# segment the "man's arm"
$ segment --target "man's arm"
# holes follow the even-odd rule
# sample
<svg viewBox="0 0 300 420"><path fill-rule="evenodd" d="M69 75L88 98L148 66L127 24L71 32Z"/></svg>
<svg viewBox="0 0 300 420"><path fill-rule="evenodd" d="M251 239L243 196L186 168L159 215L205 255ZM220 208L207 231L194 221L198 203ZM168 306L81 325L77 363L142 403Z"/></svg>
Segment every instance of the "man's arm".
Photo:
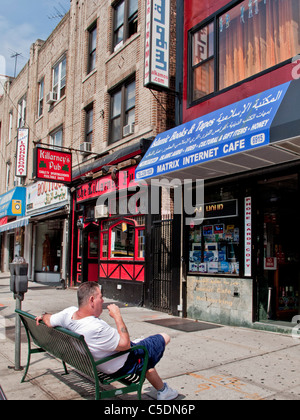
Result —
<svg viewBox="0 0 300 420"><path fill-rule="evenodd" d="M120 339L118 347L114 350L119 351L124 351L130 349L131 346L129 333L121 315L119 307L113 304L112 305L108 305L109 314L114 320L115 321L117 330L120 336Z"/></svg>
<svg viewBox="0 0 300 420"><path fill-rule="evenodd" d="M40 325L39 324L42 320L46 325L47 327L52 328L52 326L50 322L50 317L51 319L52 314L44 313L46 314L44 314L40 316L36 317L36 325Z"/></svg>

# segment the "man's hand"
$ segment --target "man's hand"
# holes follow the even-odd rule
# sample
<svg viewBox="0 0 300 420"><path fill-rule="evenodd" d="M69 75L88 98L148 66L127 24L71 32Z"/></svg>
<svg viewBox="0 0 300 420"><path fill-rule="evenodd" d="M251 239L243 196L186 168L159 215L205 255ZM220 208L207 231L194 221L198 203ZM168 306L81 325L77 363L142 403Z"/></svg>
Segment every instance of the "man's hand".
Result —
<svg viewBox="0 0 300 420"><path fill-rule="evenodd" d="M122 318L119 307L117 305L113 304L109 305L108 304L107 308L109 312L109 315L114 319L118 318L118 317Z"/></svg>
<svg viewBox="0 0 300 420"><path fill-rule="evenodd" d="M41 321L45 323L44 324L50 328L52 328L52 326L50 322L50 319L52 315L47 313L46 312L45 314L38 316L35 318L37 327L39 325Z"/></svg>

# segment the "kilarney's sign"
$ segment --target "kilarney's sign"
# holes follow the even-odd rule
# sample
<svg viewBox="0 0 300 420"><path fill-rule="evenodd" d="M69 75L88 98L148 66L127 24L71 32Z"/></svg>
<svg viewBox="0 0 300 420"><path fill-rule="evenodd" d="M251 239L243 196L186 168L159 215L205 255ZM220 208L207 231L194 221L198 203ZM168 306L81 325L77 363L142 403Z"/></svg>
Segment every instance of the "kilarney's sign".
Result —
<svg viewBox="0 0 300 420"><path fill-rule="evenodd" d="M45 180L52 182L64 183L66 184L71 183L72 179L72 154L68 152L63 152L55 150L39 148L35 148L34 151L34 176L36 179Z"/></svg>

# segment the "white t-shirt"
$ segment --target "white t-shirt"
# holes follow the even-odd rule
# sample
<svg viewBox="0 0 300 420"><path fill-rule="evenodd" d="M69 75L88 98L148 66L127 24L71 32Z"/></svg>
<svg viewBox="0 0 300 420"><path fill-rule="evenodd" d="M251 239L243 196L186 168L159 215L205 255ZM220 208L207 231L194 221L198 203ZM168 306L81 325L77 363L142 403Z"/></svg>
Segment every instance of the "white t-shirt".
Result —
<svg viewBox="0 0 300 420"><path fill-rule="evenodd" d="M96 361L105 357L111 356L116 353L115 349L117 348L120 338L118 331L114 328L110 327L106 322L93 316L88 317L78 320L73 320L72 317L74 313L79 309L75 307L70 307L59 313L52 315L50 319L51 326L54 328L59 326L84 336L86 342L93 356ZM117 372L122 367L128 358L128 354L124 355L98 366L98 369L107 374Z"/></svg>

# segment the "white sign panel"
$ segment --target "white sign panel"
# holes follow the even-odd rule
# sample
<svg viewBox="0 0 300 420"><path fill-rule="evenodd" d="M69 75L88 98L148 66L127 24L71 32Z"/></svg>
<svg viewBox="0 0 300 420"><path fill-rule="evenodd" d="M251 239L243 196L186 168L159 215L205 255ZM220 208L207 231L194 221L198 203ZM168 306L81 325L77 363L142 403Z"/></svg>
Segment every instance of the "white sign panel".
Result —
<svg viewBox="0 0 300 420"><path fill-rule="evenodd" d="M46 211L50 209L56 208L68 203L69 194L68 191L68 187L63 184L48 182L41 181L27 187L27 215L31 214L42 209Z"/></svg>
<svg viewBox="0 0 300 420"><path fill-rule="evenodd" d="M16 176L19 177L26 177L27 175L27 166L28 148L28 144L29 130L27 129L18 129L17 150Z"/></svg>
<svg viewBox="0 0 300 420"><path fill-rule="evenodd" d="M245 200L245 262L244 260L245 268L245 274L244 272L245 277L251 277L252 273L251 267L252 261L252 201L251 197L246 197Z"/></svg>
<svg viewBox="0 0 300 420"><path fill-rule="evenodd" d="M144 76L144 85L150 87L169 88L169 77L170 55L170 0L146 0L146 14L145 53Z"/></svg>

